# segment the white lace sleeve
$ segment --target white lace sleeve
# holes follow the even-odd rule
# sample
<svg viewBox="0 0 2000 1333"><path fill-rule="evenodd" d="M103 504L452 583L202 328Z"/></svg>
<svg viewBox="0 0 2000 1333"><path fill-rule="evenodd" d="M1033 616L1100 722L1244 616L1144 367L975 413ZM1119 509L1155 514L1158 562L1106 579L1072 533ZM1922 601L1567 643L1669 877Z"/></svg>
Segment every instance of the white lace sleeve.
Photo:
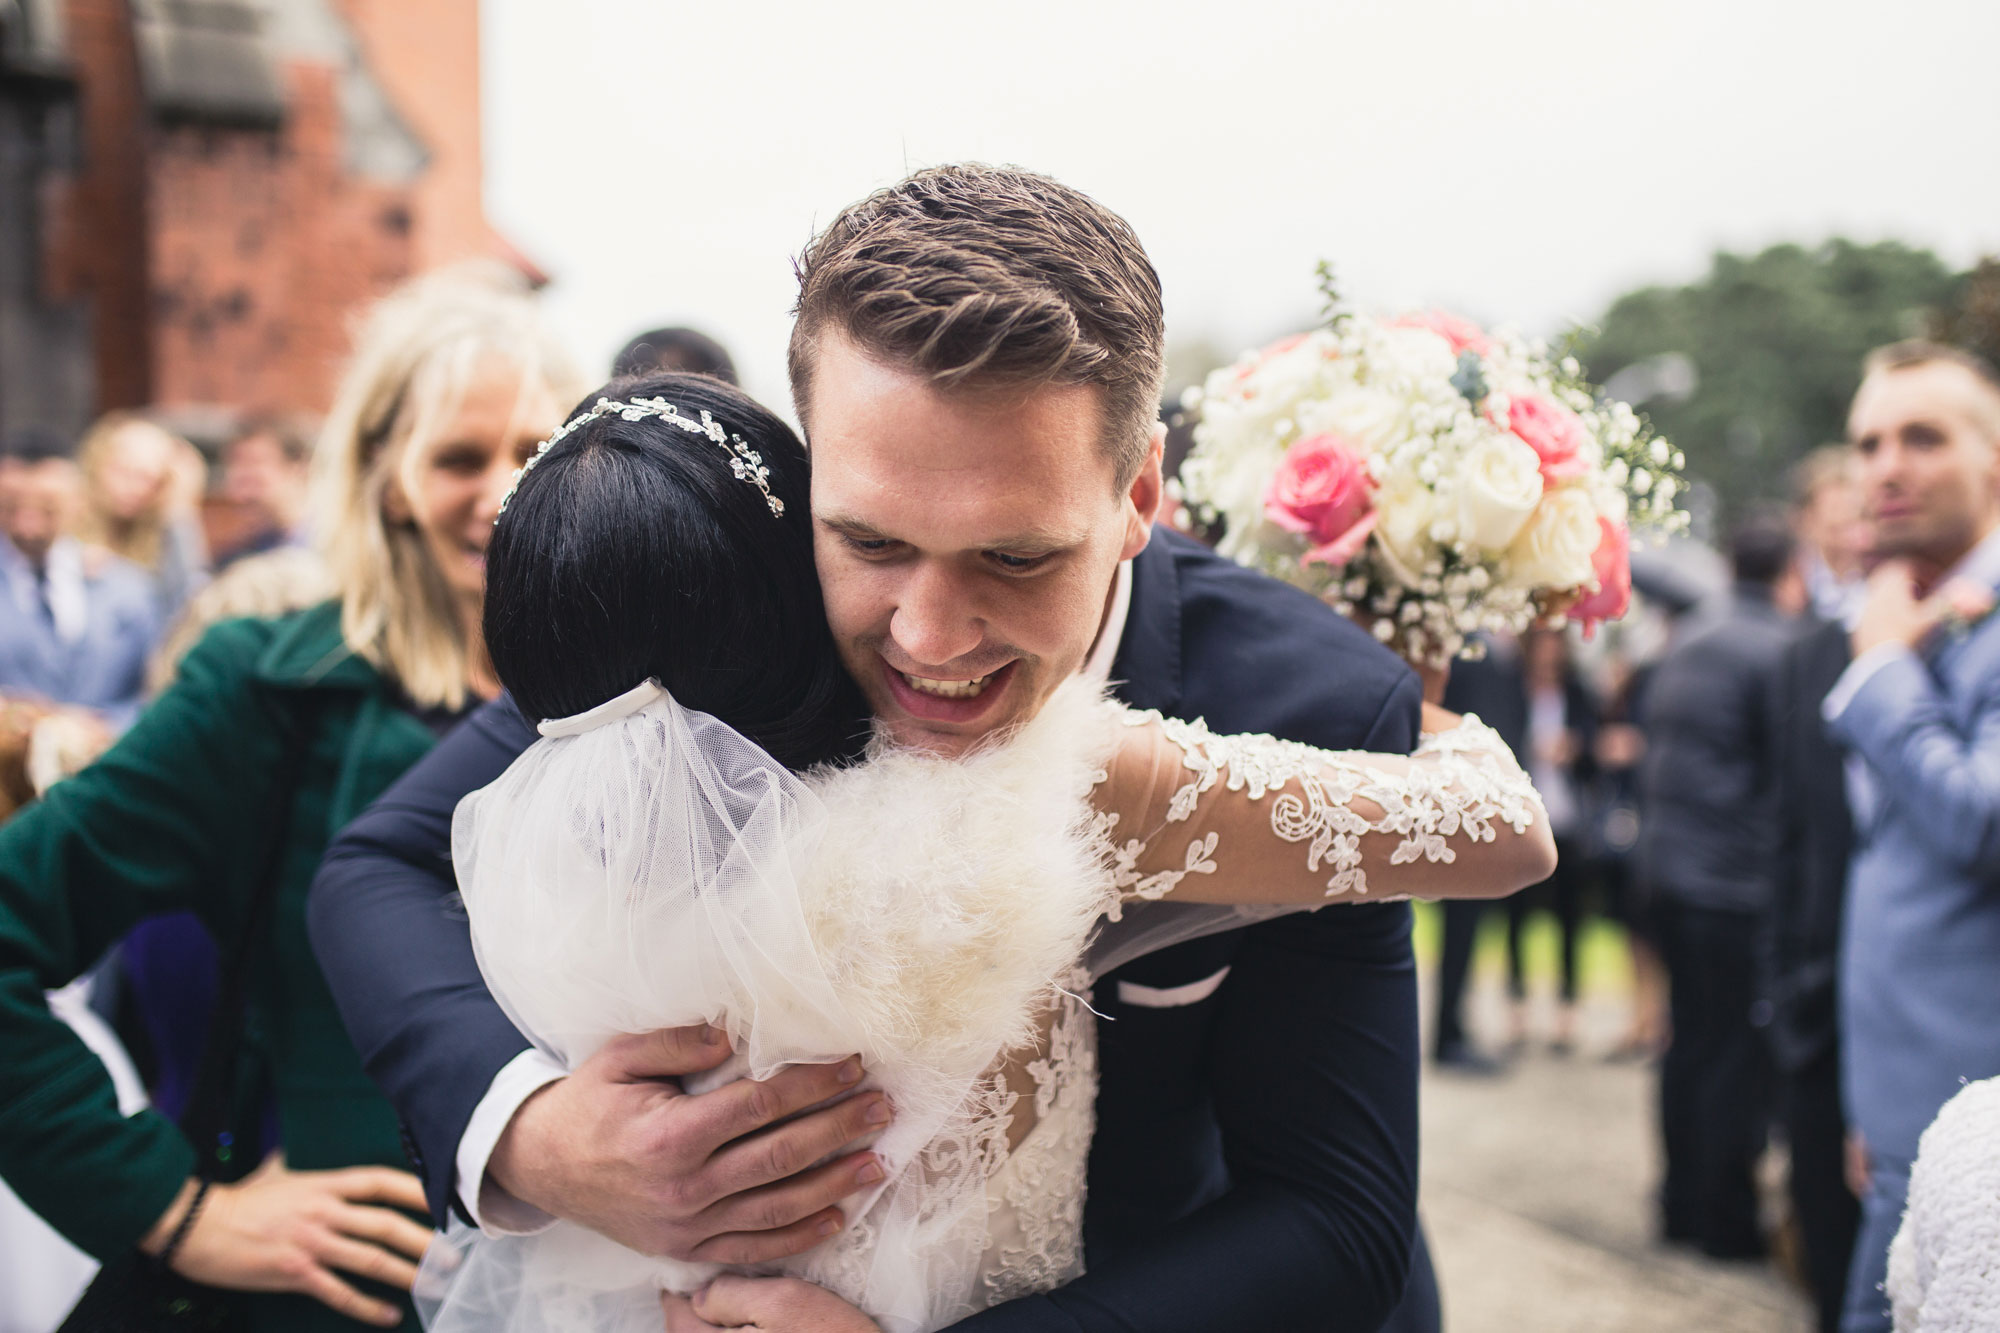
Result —
<svg viewBox="0 0 2000 1333"><path fill-rule="evenodd" d="M1426 734L1413 756L1328 751L1263 735L1215 735L1204 724L1127 711L1124 724L1142 734L1123 736L1096 798L1123 900L1322 906L1328 899L1493 896L1538 878L1551 846L1540 798L1503 741L1474 716L1441 733Z"/></svg>

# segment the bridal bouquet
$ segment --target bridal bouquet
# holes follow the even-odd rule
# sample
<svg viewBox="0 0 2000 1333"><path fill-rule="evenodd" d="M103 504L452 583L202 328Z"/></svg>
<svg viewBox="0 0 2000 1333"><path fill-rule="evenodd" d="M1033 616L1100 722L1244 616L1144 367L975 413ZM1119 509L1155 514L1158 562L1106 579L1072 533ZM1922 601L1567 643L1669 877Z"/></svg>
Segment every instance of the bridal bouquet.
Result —
<svg viewBox="0 0 2000 1333"><path fill-rule="evenodd" d="M1465 653L1474 630L1520 630L1539 619L1573 618L1590 628L1624 614L1630 593L1629 549L1632 530L1674 531L1688 520L1676 506L1684 458L1664 439L1650 434L1627 404L1602 400L1582 378L1577 361L1508 332L1490 332L1452 314L1434 312L1377 318L1346 309L1329 293L1330 327L1285 339L1213 373L1183 401L1200 416L1176 492L1198 520L1226 525L1217 547L1226 556L1314 592L1342 612L1371 622L1376 636L1411 660L1440 666Z"/></svg>

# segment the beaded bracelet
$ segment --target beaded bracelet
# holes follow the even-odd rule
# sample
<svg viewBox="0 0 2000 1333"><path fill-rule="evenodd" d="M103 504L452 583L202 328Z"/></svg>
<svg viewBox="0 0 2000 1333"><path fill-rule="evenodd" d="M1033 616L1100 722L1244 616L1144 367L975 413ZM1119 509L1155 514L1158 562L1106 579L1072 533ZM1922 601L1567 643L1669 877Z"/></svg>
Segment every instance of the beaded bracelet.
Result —
<svg viewBox="0 0 2000 1333"><path fill-rule="evenodd" d="M193 1224L204 1203L213 1181L202 1177L198 1182L197 1192L165 1245L155 1258L155 1263L161 1271L168 1271L175 1254L190 1232Z"/></svg>

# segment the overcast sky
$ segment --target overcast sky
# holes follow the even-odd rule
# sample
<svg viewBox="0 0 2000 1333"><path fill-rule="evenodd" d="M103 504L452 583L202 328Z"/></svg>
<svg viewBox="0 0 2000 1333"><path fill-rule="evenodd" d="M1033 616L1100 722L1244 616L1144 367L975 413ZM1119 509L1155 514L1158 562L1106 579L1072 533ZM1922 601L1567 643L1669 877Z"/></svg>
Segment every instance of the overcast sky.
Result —
<svg viewBox="0 0 2000 1333"><path fill-rule="evenodd" d="M1957 266L2000 248L2000 10L1997 0L1224 0L1220 3L1013 0L1007 7L879 0L788 4L695 0L485 0L487 202L493 222L555 276L549 309L578 352L599 369L629 334L658 323L694 323L730 346L753 393L780 407L793 254L841 205L922 165L968 159L1024 164L1084 189L1132 221L1164 278L1170 343L1206 339L1232 353L1314 315L1313 263L1331 258L1350 295L1376 306L1434 303L1545 333L1594 316L1622 289L1698 276L1711 250L1842 235L1928 244Z"/></svg>

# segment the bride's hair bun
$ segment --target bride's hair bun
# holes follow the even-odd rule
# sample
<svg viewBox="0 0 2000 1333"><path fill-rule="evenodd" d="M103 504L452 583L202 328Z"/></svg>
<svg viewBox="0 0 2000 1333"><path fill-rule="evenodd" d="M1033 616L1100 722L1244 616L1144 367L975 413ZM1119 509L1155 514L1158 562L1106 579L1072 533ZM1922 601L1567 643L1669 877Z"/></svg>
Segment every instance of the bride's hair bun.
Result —
<svg viewBox="0 0 2000 1333"><path fill-rule="evenodd" d="M730 452L657 416L600 415L566 434L523 476L490 543L483 630L496 672L524 714L534 720L581 714L652 677L685 706L717 716L794 770L848 756L866 731L864 704L839 662L827 625L812 553L807 456L787 425L738 389L710 377L669 373L617 380L585 397L580 412L599 400L665 399L690 419L707 412L760 456L783 514L775 516L762 487L747 485L732 469Z"/></svg>

